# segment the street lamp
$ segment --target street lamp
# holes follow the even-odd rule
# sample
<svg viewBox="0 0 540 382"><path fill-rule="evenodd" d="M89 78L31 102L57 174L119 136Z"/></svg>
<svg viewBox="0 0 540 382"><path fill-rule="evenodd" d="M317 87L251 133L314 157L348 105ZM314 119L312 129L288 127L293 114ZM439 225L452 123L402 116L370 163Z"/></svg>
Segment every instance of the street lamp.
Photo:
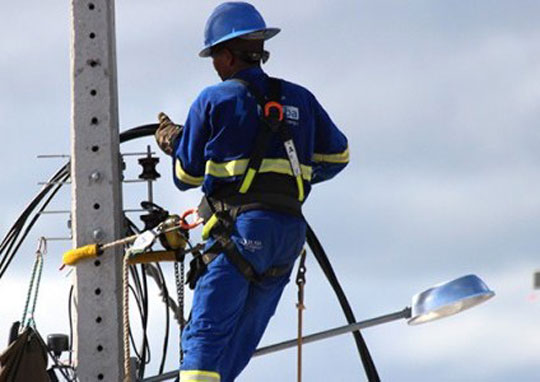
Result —
<svg viewBox="0 0 540 382"><path fill-rule="evenodd" d="M413 296L411 307L405 307L403 310L352 324L309 335L302 338L302 344L314 342L339 335L401 319L408 319L408 325L414 325L421 324L452 315L481 303L487 300L495 295L480 278L475 275L468 275L444 283L438 284ZM298 339L293 339L258 349L253 356L259 356L298 346ZM175 378L178 372L174 371L162 375L142 380L144 382L157 382Z"/></svg>
<svg viewBox="0 0 540 382"><path fill-rule="evenodd" d="M408 325L415 325L428 322L455 314L485 301L495 295L480 278L475 275L468 275L435 286L413 296L411 307L407 307L400 311L381 316L356 323L328 330L303 337L302 343L306 344L346 333L379 325L401 319L408 319ZM290 340L258 349L253 356L260 356L293 347L298 346L298 339Z"/></svg>
<svg viewBox="0 0 540 382"><path fill-rule="evenodd" d="M415 325L428 322L455 314L479 304L494 296L494 292L490 290L482 280L474 275L468 275L448 282L439 284L414 296L412 300L412 317L408 320L408 324Z"/></svg>

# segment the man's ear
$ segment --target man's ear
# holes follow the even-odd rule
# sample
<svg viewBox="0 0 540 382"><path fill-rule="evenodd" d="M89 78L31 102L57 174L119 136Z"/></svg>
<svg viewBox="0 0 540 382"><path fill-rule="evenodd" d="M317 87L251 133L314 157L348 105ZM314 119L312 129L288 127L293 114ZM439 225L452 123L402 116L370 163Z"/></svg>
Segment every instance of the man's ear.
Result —
<svg viewBox="0 0 540 382"><path fill-rule="evenodd" d="M229 67L230 67L234 66L236 62L236 58L232 52L227 48L225 48L223 54L224 52L225 57L225 61Z"/></svg>

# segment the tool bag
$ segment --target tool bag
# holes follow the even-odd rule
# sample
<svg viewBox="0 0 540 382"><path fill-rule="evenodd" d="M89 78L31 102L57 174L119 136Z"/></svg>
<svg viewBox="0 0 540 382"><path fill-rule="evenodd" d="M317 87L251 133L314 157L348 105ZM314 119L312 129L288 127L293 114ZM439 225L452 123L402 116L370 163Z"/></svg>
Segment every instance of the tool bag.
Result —
<svg viewBox="0 0 540 382"><path fill-rule="evenodd" d="M31 327L27 327L8 347L0 356L0 382L49 382L50 380L46 370L48 361L47 356L47 350L43 341L37 332Z"/></svg>

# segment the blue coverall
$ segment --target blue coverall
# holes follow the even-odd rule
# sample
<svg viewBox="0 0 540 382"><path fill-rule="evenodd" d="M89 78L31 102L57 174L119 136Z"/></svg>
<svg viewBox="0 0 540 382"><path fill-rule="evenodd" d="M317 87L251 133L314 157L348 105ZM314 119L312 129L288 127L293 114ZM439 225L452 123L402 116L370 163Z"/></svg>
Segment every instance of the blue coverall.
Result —
<svg viewBox="0 0 540 382"><path fill-rule="evenodd" d="M184 356L180 374L180 382L232 382L248 363L277 305L283 290L289 279L290 273L279 277L267 277L260 284L248 281L222 253L210 263L196 285L190 321L185 328L182 340ZM258 126L260 108L245 86L238 81L227 80L203 90L191 106L182 135L175 148L173 168L175 183L180 190L201 186L204 193L209 196L223 184L241 181L253 148ZM290 126L306 185L305 196L309 194L312 184L332 178L347 165L349 158L347 139L335 125L313 95L305 88L282 80L281 95L286 123ZM302 218L272 211L252 210L238 215L231 237L240 252L260 275L271 267L292 264L304 246L306 225ZM281 142L278 138L270 146L261 165L260 173L270 172L293 175ZM235 77L248 82L264 95L268 93L268 77L258 66L238 72ZM207 247L214 242L210 238Z"/></svg>

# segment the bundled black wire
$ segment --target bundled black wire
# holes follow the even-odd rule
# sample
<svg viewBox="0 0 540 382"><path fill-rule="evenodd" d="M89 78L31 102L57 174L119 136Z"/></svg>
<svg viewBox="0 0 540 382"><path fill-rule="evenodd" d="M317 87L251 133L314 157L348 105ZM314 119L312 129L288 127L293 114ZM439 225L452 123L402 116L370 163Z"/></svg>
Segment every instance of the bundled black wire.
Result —
<svg viewBox="0 0 540 382"><path fill-rule="evenodd" d="M162 356L159 369L159 374L163 374L167 353L170 328L170 323L169 298L169 294L164 275L160 265L157 262L156 264L163 287L165 311L166 322L164 339L163 341Z"/></svg>
<svg viewBox="0 0 540 382"><path fill-rule="evenodd" d="M151 359L150 354L150 348L147 334L149 313L148 304L148 294L147 275L146 264L140 264L141 277L139 276L136 266L130 266L130 274L134 285L130 287L137 304L141 320L142 328L142 343L140 352L137 350L131 329L130 330L130 339L136 356L139 362L139 367L137 371L138 377L141 380L144 376L146 365L150 363ZM170 330L170 316L169 293L163 271L159 263L155 263L159 279L159 283L162 287L163 298L165 309L165 332L163 341L162 352L159 369L159 374L163 373L167 356ZM130 219L126 218L128 230L128 234L132 234L142 232Z"/></svg>
<svg viewBox="0 0 540 382"><path fill-rule="evenodd" d="M70 175L69 170L69 164L66 164L61 168L51 177L38 194L27 206L8 232L0 244L0 279L4 274L12 262L18 250L39 218L42 213L60 189L68 180Z"/></svg>
<svg viewBox="0 0 540 382"><path fill-rule="evenodd" d="M147 334L148 322L148 290L146 270L144 264L141 264L139 269L140 271L140 275L135 265L130 266L130 279L133 282L129 286L137 305L142 327L142 343L139 350L136 344L131 328L129 333L131 345L138 360L139 367L137 371L138 378L143 378L146 366L151 360L151 353ZM126 217L127 235L132 235L140 232L140 229L131 220Z"/></svg>
<svg viewBox="0 0 540 382"><path fill-rule="evenodd" d="M20 248L43 212L54 198L65 183L66 184L70 179L70 163L68 162L61 167L45 184L35 197L28 204L12 226L8 231L0 243L0 279L4 276ZM142 360L141 364L145 365L150 361L149 352L150 352L147 335L148 305L147 297L146 276L143 269L143 287L137 287L137 293L134 293L137 304L140 308L140 313L143 324L143 340L142 349L140 357ZM155 134L158 124L149 124L141 126L122 132L119 137L120 143ZM70 350L72 347L72 343L71 339L73 334L72 313L71 307L73 295L73 287L69 295L69 306L68 310L70 326ZM65 372L58 363L59 370L67 381L72 380ZM136 285L141 285L138 274L134 278ZM141 371L144 373L144 366Z"/></svg>
<svg viewBox="0 0 540 382"><path fill-rule="evenodd" d="M337 297L344 314L349 324L356 323L356 319L349 302L342 288L325 251L311 227L307 223L307 231L306 240L311 250L333 289ZM368 381L371 382L380 382L380 378L365 341L359 330L352 332Z"/></svg>
<svg viewBox="0 0 540 382"><path fill-rule="evenodd" d="M0 244L0 280L12 262L18 250L43 212L64 184L70 180L70 163L68 162L61 167L47 182L39 192L26 207L6 234ZM121 133L119 138L121 143L146 136L153 135L158 127L158 124L148 124L125 131Z"/></svg>
<svg viewBox="0 0 540 382"><path fill-rule="evenodd" d="M139 367L137 371L137 375L140 380L144 377L146 366L151 361L150 348L147 334L149 314L148 303L147 266L144 264L140 264L140 276L135 265L130 266L130 279L134 282L129 286L137 305L140 316L142 328L142 343L139 351L131 329L130 327L130 341L136 357L137 357ZM161 285L165 310L165 331L162 349L162 354L159 366L159 374L163 373L167 356L170 331L170 317L169 292L166 284L166 280L160 265L156 263L156 269L158 276L158 284ZM126 234L127 236L142 232L128 217L125 218L127 230ZM188 240L188 246L192 246Z"/></svg>
<svg viewBox="0 0 540 382"><path fill-rule="evenodd" d="M72 310L73 300L74 286L73 284L70 288L68 299L68 310L69 332L69 344L68 349L69 355L68 362L71 366L72 362L73 352L73 329Z"/></svg>

